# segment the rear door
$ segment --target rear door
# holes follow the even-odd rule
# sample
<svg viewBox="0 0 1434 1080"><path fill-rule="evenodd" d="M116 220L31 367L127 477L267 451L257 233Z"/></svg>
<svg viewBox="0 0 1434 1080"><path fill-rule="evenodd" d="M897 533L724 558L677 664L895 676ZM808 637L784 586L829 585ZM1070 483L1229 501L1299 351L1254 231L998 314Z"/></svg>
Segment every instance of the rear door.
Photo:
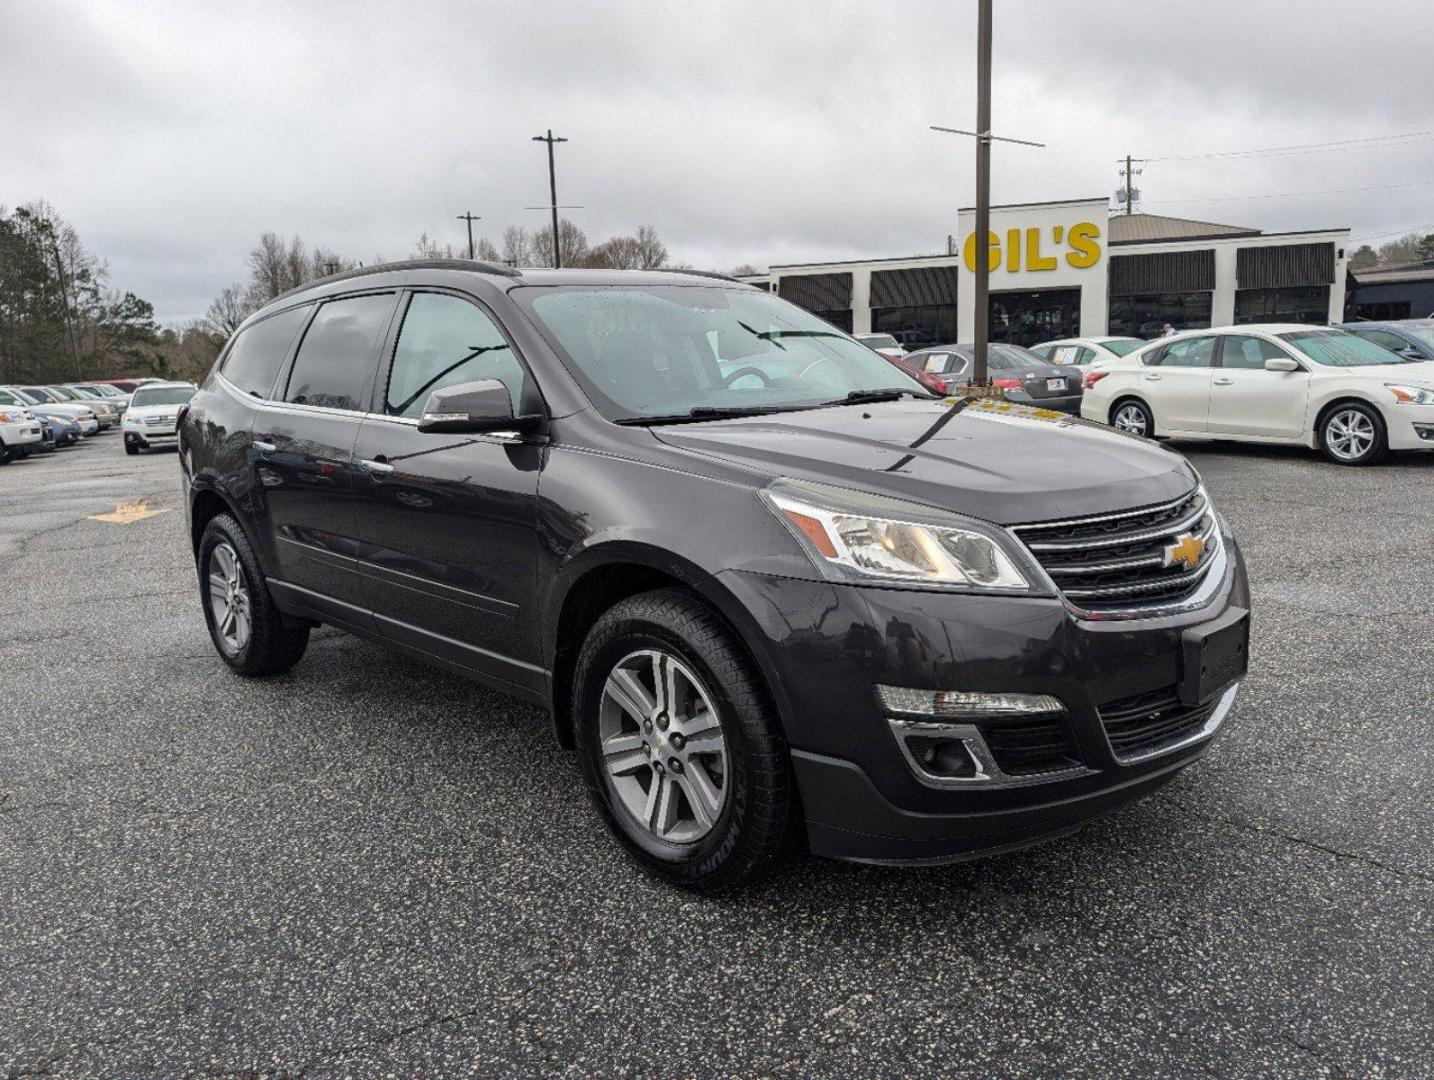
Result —
<svg viewBox="0 0 1434 1080"><path fill-rule="evenodd" d="M1140 372L1137 387L1149 403L1155 415L1157 431L1204 432L1208 425L1216 341L1215 335L1177 339L1152 354Z"/></svg>
<svg viewBox="0 0 1434 1080"><path fill-rule="evenodd" d="M1217 369L1214 374L1210 399L1208 429L1211 433L1276 437L1299 437L1304 429L1311 376L1303 364L1294 372L1267 371L1264 367L1265 360L1275 358L1298 360L1274 343L1254 335L1221 335Z"/></svg>
<svg viewBox="0 0 1434 1080"><path fill-rule="evenodd" d="M390 291L335 298L319 304L305 330L291 365L280 377L276 398L257 407L252 432L257 519L273 540L280 581L296 594L292 597L340 620L364 622L354 531L353 448L372 389L380 345L395 308L398 293Z"/></svg>
<svg viewBox="0 0 1434 1080"><path fill-rule="evenodd" d="M508 388L516 414L542 411L542 400L510 341L490 312L465 294L419 290L410 294L376 392L373 410L362 426L355 451L356 528L366 600L382 634L498 680L541 692L535 590L537 548L536 501L543 445L514 436L419 432L417 424L429 395L438 388L485 379L499 379Z"/></svg>

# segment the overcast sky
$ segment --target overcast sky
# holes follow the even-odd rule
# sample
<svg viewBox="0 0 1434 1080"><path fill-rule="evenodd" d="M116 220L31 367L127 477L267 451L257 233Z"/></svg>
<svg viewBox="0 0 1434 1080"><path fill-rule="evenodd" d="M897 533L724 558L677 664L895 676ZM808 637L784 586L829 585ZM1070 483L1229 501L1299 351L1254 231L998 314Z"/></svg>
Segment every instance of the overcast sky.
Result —
<svg viewBox="0 0 1434 1080"><path fill-rule="evenodd" d="M263 230L294 234L362 260L406 257L421 233L459 243L467 208L495 243L506 225L541 226L548 191L544 147L529 140L549 127L572 141L558 148L559 200L593 242L652 223L677 260L702 268L937 252L956 227L955 209L974 201L971 140L928 132L927 125L973 126L975 0L856 3L614 2L306 3L118 3L5 0L0 21L0 207L47 197L111 267L114 284L151 300L163 322L200 316L220 287L245 277L244 255ZM1119 155L1163 157L1428 132L1401 145L1318 153L1150 162L1140 180L1147 210L1278 230L1351 225L1357 237L1434 224L1433 3L1330 0L1123 0L996 0L994 131L1045 142L1047 148L998 147L993 164L996 203L1096 196L1115 190ZM1371 187L1386 190L1222 201L1227 197Z"/></svg>

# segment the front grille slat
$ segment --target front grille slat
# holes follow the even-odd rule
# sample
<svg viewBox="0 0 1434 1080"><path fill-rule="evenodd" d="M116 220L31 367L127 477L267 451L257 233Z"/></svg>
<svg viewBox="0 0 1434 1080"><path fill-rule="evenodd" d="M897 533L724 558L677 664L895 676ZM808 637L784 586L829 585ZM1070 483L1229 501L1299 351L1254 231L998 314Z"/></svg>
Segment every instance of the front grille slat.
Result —
<svg viewBox="0 0 1434 1080"><path fill-rule="evenodd" d="M1179 742L1203 728L1219 703L1214 700L1192 708L1181 703L1175 689L1171 687L1158 692L1110 702L1099 707L1099 715L1112 750L1119 760L1148 754Z"/></svg>
<svg viewBox="0 0 1434 1080"><path fill-rule="evenodd" d="M1067 769L1082 765L1067 718L1063 716L1057 719L1045 716L1026 720L991 722L978 722L982 736L998 766L1009 776L1024 776Z"/></svg>
<svg viewBox="0 0 1434 1080"><path fill-rule="evenodd" d="M1016 526L1012 528L1069 601L1090 612L1139 610L1177 603L1191 595L1202 583L1220 550L1214 513L1199 487L1181 498L1167 503L1119 513L1072 520ZM1167 551L1187 534L1204 546L1194 567L1167 558Z"/></svg>

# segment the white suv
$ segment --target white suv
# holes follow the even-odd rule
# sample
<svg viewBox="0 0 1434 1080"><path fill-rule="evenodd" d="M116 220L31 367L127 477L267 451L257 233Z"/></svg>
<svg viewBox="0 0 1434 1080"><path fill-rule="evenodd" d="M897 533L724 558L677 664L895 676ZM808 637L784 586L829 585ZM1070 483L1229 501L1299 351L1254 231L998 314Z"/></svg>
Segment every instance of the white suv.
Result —
<svg viewBox="0 0 1434 1080"><path fill-rule="evenodd" d="M174 445L177 441L177 424L180 407L188 403L197 391L196 384L175 382L155 382L143 384L135 390L123 419L122 427L126 454L133 455L144 449L160 445Z"/></svg>
<svg viewBox="0 0 1434 1080"><path fill-rule="evenodd" d="M42 423L23 405L0 403L0 464L6 463L13 457L26 453L30 447L39 444L43 438Z"/></svg>
<svg viewBox="0 0 1434 1080"><path fill-rule="evenodd" d="M1365 464L1378 460L1388 449L1434 449L1434 361L1414 362L1340 329L1294 324L1238 326L1187 332L1163 340L1086 373L1081 416L1142 435L1223 439L1300 444L1321 449L1337 464Z"/></svg>

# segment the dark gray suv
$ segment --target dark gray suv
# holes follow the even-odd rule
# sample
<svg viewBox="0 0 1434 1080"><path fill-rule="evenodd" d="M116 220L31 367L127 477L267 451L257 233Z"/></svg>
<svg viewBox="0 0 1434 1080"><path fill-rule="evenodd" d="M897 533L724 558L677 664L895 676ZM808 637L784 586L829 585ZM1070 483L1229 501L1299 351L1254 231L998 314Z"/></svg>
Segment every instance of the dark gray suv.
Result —
<svg viewBox="0 0 1434 1080"><path fill-rule="evenodd" d="M864 861L934 863L1012 848L1065 832L1160 785L1202 754L1230 711L1247 656L1248 592L1238 548L1186 460L1158 444L1058 414L980 398L940 399L846 334L762 290L703 274L522 270L465 261L383 265L327 279L275 300L240 327L179 422L180 448L200 597L218 655L244 676L283 671L301 658L311 626L326 622L547 708L557 741L578 751L595 806L645 867L687 887L728 887L769 865L795 840L821 855Z"/></svg>

